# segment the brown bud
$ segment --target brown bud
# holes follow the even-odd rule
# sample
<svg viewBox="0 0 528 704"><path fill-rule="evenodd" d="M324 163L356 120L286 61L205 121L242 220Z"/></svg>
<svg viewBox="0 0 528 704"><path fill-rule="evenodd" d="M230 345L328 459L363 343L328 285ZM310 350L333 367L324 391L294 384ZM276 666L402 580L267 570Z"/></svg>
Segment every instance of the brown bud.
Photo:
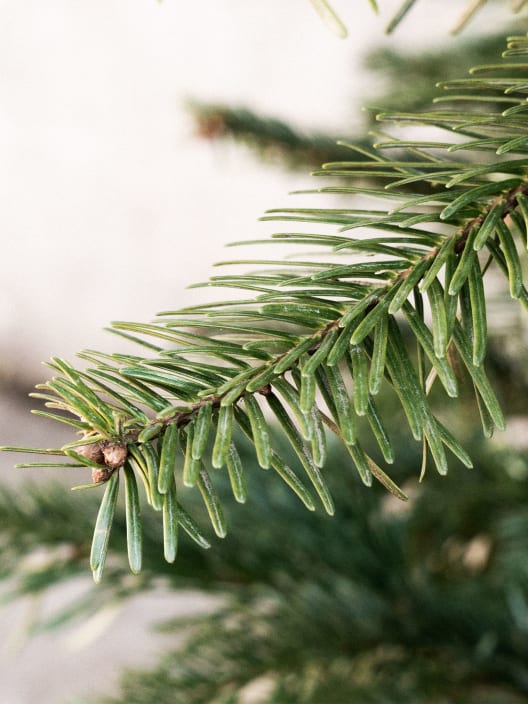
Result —
<svg viewBox="0 0 528 704"><path fill-rule="evenodd" d="M216 114L197 115L197 136L211 140L217 138L223 134L226 126L222 115Z"/></svg>
<svg viewBox="0 0 528 704"><path fill-rule="evenodd" d="M99 464L105 464L105 459L102 447L100 442L81 446L76 448L76 451L81 455Z"/></svg>
<svg viewBox="0 0 528 704"><path fill-rule="evenodd" d="M124 465L127 455L127 451L126 444L121 442L105 442L102 446L102 451L104 458L104 462L110 469L116 469Z"/></svg>
<svg viewBox="0 0 528 704"><path fill-rule="evenodd" d="M270 384L267 384L258 390L258 393L264 396L269 396L272 392L272 388Z"/></svg>
<svg viewBox="0 0 528 704"><path fill-rule="evenodd" d="M94 484L108 480L112 474L114 470L107 468L100 468L102 469L93 468L91 473L92 475L92 481Z"/></svg>

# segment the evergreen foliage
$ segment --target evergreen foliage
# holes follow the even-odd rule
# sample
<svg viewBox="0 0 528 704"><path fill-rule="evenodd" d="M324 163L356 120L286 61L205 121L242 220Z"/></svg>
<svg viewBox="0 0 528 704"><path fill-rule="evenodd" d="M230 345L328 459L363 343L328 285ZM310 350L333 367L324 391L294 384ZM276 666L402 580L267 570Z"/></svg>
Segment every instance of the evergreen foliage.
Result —
<svg viewBox="0 0 528 704"><path fill-rule="evenodd" d="M154 323L114 322L111 331L135 345L135 354L82 351L83 369L57 357L48 364L55 375L32 395L44 401L47 410L35 412L74 428L78 439L58 449L2 448L40 453L43 460L18 466L87 467L94 481L81 489L105 484L90 552L90 564L96 582L102 578L120 485L126 496L126 530L131 571L141 571L143 531L138 484L142 485L148 503L162 514L165 559L174 561L180 526L203 548L209 544L201 528L183 507L193 492L200 496L217 537L226 537L227 523L217 488L219 470L226 471L235 500L243 504L247 496L247 468L240 458L238 437L245 436L252 444L259 467L275 471L310 511L319 506L332 516L335 504L325 475L328 431L341 441L362 484L370 486L374 478L399 499L407 496L380 464L391 464L396 456L376 397L389 391L402 408L411 436L422 445L422 476L429 464L445 476L450 453L469 468L472 460L433 405L431 390L443 389L442 405L458 396L462 371L471 379L485 437L504 427L504 415L484 367L488 338L484 276L491 267L505 276L511 298L528 307L519 250L527 247L528 208L526 110L528 39L512 36L501 61L474 67L469 76L440 83L444 92L427 112L388 112L377 116L381 122L403 128L397 137L380 130L372 149L345 143L350 159L327 163L315 174L325 183L314 193L340 197L339 207L274 209L262 219L284 223L283 231L249 244L284 243L310 250L302 259L256 258L227 261L223 265L252 267L246 273L217 275L201 286L236 289L247 296L160 313ZM292 469L279 448L285 438L298 458ZM375 441L375 451L367 450L369 436Z"/></svg>
<svg viewBox="0 0 528 704"><path fill-rule="evenodd" d="M382 113L375 145L342 143L341 154L317 172L325 202L338 207L274 209L264 219L294 224L263 242L299 246L300 258L247 259L226 264L250 268L246 273L218 275L200 286L233 289L246 296L161 314L152 324L115 322L111 331L131 344L131 353L82 352L80 370L58 358L49 363L55 376L36 391L47 407L36 412L72 428L78 439L57 449L3 448L36 452L42 461L18 465L90 469L93 481L73 494L59 484L26 484L0 490L0 574L3 602L34 596L84 573L89 559L96 583L32 625L33 633L72 622L162 582L173 590L197 588L217 595L208 612L162 625L165 631L187 636L183 645L168 650L150 671L124 673L121 693L100 704L248 704L341 704L358 701L375 704L518 704L528 699L526 454L502 448L473 434L473 411L478 406L484 437L505 425L501 407L524 413L528 374L487 320L496 320L497 279L502 277L508 296L527 306L522 274L528 222L526 107L528 38L510 37L502 62L476 58L469 78L451 78L442 58L422 67L444 90L432 108L424 106L421 87L403 109ZM263 137L272 141L283 126L267 122ZM455 458L476 470L446 472ZM223 539L222 550L209 550L212 532ZM388 491L364 491L375 477ZM515 355L520 333L507 328ZM396 53L382 57L400 71ZM301 155L305 144L301 136L292 153ZM419 484L426 467L437 468ZM408 79L417 86L420 68Z"/></svg>
<svg viewBox="0 0 528 704"><path fill-rule="evenodd" d="M376 116L380 109L392 108L408 112L425 110L438 94L437 82L459 77L461 67L481 64L501 54L504 44L504 32L496 36L461 41L456 50L442 48L416 53L404 53L388 47L374 49L368 54L363 64L377 84L381 80L386 87L377 94L365 97L367 122L357 134L339 134L307 133L275 117L263 116L245 107L233 107L228 105L198 101L189 101L188 108L196 126L196 133L204 139L213 140L232 139L252 150L259 158L283 167L299 169L318 168L323 162L340 161L349 157L349 148L340 144L340 140L368 149L373 141L363 136L376 125ZM357 152L356 159L368 158Z"/></svg>
<svg viewBox="0 0 528 704"><path fill-rule="evenodd" d="M123 675L121 695L104 702L197 704L242 703L249 688L263 687L260 702L316 704L361 701L376 703L517 704L528 697L528 639L526 627L527 456L479 442L472 446L476 470L429 479L418 486L410 468L414 459L407 446L397 447L405 456L397 476L414 495L411 504L401 504L382 492L363 492L350 475L341 471L342 452L334 445L329 446L331 471L328 480L336 499L336 517L310 514L288 496L287 490L262 472L251 472L250 502L233 513L233 529L220 551L196 551L189 541L181 540L178 571L169 567L155 548L159 530L154 511L145 512L146 564L141 579L127 580L126 516L123 506L118 505L108 563L109 577L45 621L35 624L35 629L56 627L148 587L162 575L172 590L193 587L220 595L205 613L163 623L163 631L187 636L183 645L166 649L159 663L151 670ZM36 486L23 492L29 499L16 511L17 495L4 491L0 503L1 564L14 568L10 581L16 594L35 594L84 570L84 557L91 547L86 537L94 503L80 513L72 531L60 516L72 514L71 495L66 488ZM47 560L21 562L19 556L12 561L10 555L27 549L38 538L46 547ZM254 463L250 443L241 443L241 458L248 468ZM227 498L230 488L226 477L217 487L222 498ZM51 509L59 507L56 520Z"/></svg>
<svg viewBox="0 0 528 704"><path fill-rule="evenodd" d="M345 38L348 34L346 25L335 11L329 0L311 0L312 4L331 31L341 38ZM461 14L459 14L451 30L453 34L459 33L485 5L488 0L468 0ZM415 5L417 0L402 0L397 10L390 20L386 27L386 33L389 34L393 32L412 9ZM523 9L526 4L526 0L511 0L510 5L512 12L516 13ZM368 0L371 7L377 13L379 8L377 0Z"/></svg>
<svg viewBox="0 0 528 704"><path fill-rule="evenodd" d="M226 105L194 101L189 103L188 108L196 126L196 133L204 139L215 140L231 138L254 150L259 158L291 168L299 169L309 167L318 168L322 162L340 160L348 156L348 149L340 144L335 136L320 134L306 134L283 121L276 118L262 116L247 108L234 108ZM364 139L363 146L368 146L368 142Z"/></svg>

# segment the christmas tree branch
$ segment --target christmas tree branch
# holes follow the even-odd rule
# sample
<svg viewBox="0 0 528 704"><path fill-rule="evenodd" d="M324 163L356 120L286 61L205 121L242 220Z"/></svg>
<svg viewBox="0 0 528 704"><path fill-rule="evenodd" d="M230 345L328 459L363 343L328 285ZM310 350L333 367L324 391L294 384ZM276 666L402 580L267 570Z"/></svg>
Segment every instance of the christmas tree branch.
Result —
<svg viewBox="0 0 528 704"><path fill-rule="evenodd" d="M259 467L273 470L311 511L320 503L329 515L335 508L324 472L327 455L325 428L337 436L346 449L362 483L369 487L374 477L399 498L406 496L365 447L366 427L385 463L393 463L395 454L375 399L383 388L397 398L413 438L423 445L423 455L443 476L448 470L448 450L467 466L472 466L467 452L438 417L430 398L431 383L437 378L449 398L459 396L459 366L471 377L485 435L505 426L502 410L484 369L488 333L484 276L493 262L506 277L511 297L528 306L517 242L526 248L528 215L526 100L528 40L523 36L510 38L504 63L475 67L469 77L444 83L451 102L423 113L384 114L379 120L434 129L443 139L416 139L407 131L402 139L380 134L373 148L345 145L361 157L325 164L316 175L333 182L316 193L363 196L363 207L288 208L269 211L263 220L302 223L325 232L280 232L263 241L319 248L302 259L248 259L229 261L222 265L259 267L246 273L217 275L204 285L248 292L248 298L223 300L159 314L155 323L116 322L111 329L139 349L137 354L85 352L79 356L89 365L80 370L58 357L48 364L56 375L36 389L48 410L39 412L76 429L77 439L59 449L35 452L60 458L44 465L89 467L94 485L105 484L92 544L91 565L96 582L101 580L120 483L124 483L129 562L134 573L142 568L142 523L138 481L152 507L163 515L165 558L174 561L180 527L200 545L209 545L203 532L183 508L189 490L199 493L216 536L225 537L228 525L215 485L215 471L226 469L234 498L242 503L247 497L246 473L237 448L240 433L251 441ZM277 437L285 438L297 458L297 469L289 467L279 451ZM418 354L405 343L407 330L417 345Z"/></svg>

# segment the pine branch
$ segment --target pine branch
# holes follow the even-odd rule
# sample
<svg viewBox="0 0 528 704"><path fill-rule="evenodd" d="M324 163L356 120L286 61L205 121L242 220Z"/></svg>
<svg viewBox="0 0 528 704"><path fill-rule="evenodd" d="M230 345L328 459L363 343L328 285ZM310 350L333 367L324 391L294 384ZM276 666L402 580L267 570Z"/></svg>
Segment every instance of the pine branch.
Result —
<svg viewBox="0 0 528 704"><path fill-rule="evenodd" d="M502 52L504 45L504 37L511 28L503 27L493 36L476 38L468 37L458 41L456 52L451 45L438 48L434 47L420 52L413 51L403 52L387 46L377 47L367 54L364 64L367 70L373 73L373 78L382 78L387 85L378 93L369 98L368 105L389 107L401 111L423 111L428 109L431 103L438 95L436 83L460 77L460 66L472 66L491 62ZM370 109L367 115L375 121L376 111Z"/></svg>
<svg viewBox="0 0 528 704"><path fill-rule="evenodd" d="M339 145L334 137L323 134L306 134L277 119L261 116L246 108L232 108L225 105L213 104L193 101L188 107L195 123L198 136L210 140L233 139L256 151L259 157L267 161L277 162L290 168L317 168L325 161L333 161L347 158L347 148ZM367 147L369 143L366 139L363 146Z"/></svg>
<svg viewBox="0 0 528 704"><path fill-rule="evenodd" d="M350 156L349 148L339 143L343 135L316 133L306 133L276 118L260 115L246 108L192 101L188 106L198 136L213 141L231 139L255 152L259 158L289 168L319 168L321 163L345 160ZM469 39L458 46L455 54L451 49L435 50L417 55L389 49L376 49L368 55L365 63L367 70L373 73L375 78L388 79L389 89L369 99L369 104L386 106L414 112L427 108L438 92L434 85L439 81L459 77L460 65L467 66L483 63L495 58L504 46L504 33L477 41ZM345 135L345 140L368 151L372 140L363 136L366 130L362 128L359 135ZM366 112L370 127L375 120L376 112L372 109ZM402 151L401 158L411 160L411 155ZM358 151L357 159L363 155Z"/></svg>
<svg viewBox="0 0 528 704"><path fill-rule="evenodd" d="M485 434L504 427L504 416L484 368L487 340L486 301L483 279L491 264L507 279L511 297L528 307L517 243L527 244L528 205L526 107L528 39L512 36L502 64L473 68L470 77L443 83L452 103L424 113L382 114L381 121L432 128L443 140L379 135L373 150L347 144L360 158L325 164L317 175L333 182L316 192L364 196L363 208L290 208L269 211L264 220L311 224L333 232L278 232L268 241L319 248L304 259L251 259L228 261L222 265L258 267L247 273L215 276L203 286L248 290L248 299L220 301L162 313L154 323L115 322L112 331L139 347L139 355L86 351L79 356L89 365L80 371L58 357L48 364L56 375L33 395L45 402L47 415L76 429L80 438L60 449L35 451L47 458L43 465L90 467L94 484L106 484L92 546L91 567L97 581L102 577L120 481L124 474L130 566L134 572L141 568L141 520L137 484L139 478L148 502L163 515L165 557L174 560L178 526L185 528L201 546L207 541L180 503L185 487L199 493L217 537L225 537L228 526L215 488L214 471L226 468L236 501L246 499L244 468L238 456L236 436L240 432L252 442L259 466L275 471L311 511L320 503L330 515L335 508L324 474L327 431L336 435L345 447L362 483L370 487L374 478L401 500L407 497L366 449L358 428L362 418L367 419L381 455L391 464L395 455L375 400L381 389L392 389L402 408L412 436L423 445L423 457L443 475L448 471L448 450L467 466L471 466L469 455L436 415L428 393L437 379L449 398L459 396L459 365L472 380ZM297 470L290 468L278 452L277 433L287 439L299 461ZM405 343L404 331L408 325L419 351L417 356Z"/></svg>
<svg viewBox="0 0 528 704"><path fill-rule="evenodd" d="M254 509L237 512L237 529L208 566L214 581L224 586L225 597L213 612L164 624L164 632L181 634L184 626L188 637L183 646L163 654L158 666L146 672L125 672L120 696L103 701L150 702L181 702L242 701L253 681L268 684L266 702L373 702L480 702L484 701L521 702L526 696L526 635L522 620L525 612L526 482L503 475L503 467L526 462L509 451L496 454L483 445L473 448L479 470L460 477L422 484L414 503L403 512L392 513L381 496L359 494L347 475L334 472L331 481L338 510L333 521L309 515L285 497L278 503L276 491L271 499L260 485ZM273 511L275 527L288 539L278 544L265 519ZM251 536L255 513L264 529Z"/></svg>
<svg viewBox="0 0 528 704"><path fill-rule="evenodd" d="M33 631L70 624L110 603L158 585L160 574L170 589L207 589L221 595L209 612L174 621L163 620L163 631L189 637L180 648L167 648L153 670L124 674L121 693L109 701L207 704L222 695L243 701L245 685L264 676L273 692L266 701L303 701L307 704L361 700L377 702L390 690L391 700L403 703L445 700L479 703L494 695L499 702L522 702L526 696L526 658L528 646L525 627L527 512L526 455L507 448L500 451L482 442L471 448L478 470L414 485L408 459L398 471L399 480L413 483L414 501L397 512L391 497L358 491L351 474L340 472L344 459L331 446L329 483L336 500L336 516L332 520L308 513L265 473L252 473L252 502L233 515L234 529L219 551L191 551L187 540L180 544L178 571L163 562L155 547L159 528L153 511L144 512L147 563L141 579L126 578L126 521L124 508L117 508L105 581L33 623ZM32 595L82 573L89 543L90 512L95 508L95 492L85 494L86 503L63 487L39 485L0 492L0 577L9 577L7 596ZM217 486L222 500L229 494L226 476ZM248 469L252 462L244 444L241 460ZM30 553L37 540L40 549Z"/></svg>
<svg viewBox="0 0 528 704"><path fill-rule="evenodd" d="M311 0L312 4L329 29L340 38L345 38L348 33L345 25L328 0ZM464 29L474 17L485 5L488 0L467 0L467 3L462 13L456 21L451 30L452 34L458 34ZM400 6L387 25L385 30L387 34L393 33L396 29L416 4L416 0L402 0ZM512 13L516 13L522 10L526 3L526 0L511 0L510 5ZM368 0L375 14L379 12L377 0Z"/></svg>

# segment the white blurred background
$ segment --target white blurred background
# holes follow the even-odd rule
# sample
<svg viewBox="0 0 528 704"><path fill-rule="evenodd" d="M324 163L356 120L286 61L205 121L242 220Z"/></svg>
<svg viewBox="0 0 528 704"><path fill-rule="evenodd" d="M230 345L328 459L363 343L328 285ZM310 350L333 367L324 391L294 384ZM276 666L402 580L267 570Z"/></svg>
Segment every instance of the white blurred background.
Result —
<svg viewBox="0 0 528 704"><path fill-rule="evenodd" d="M435 13L435 27L427 27L432 4L441 9L446 2L420 2L395 37L384 37L383 28L401 0L380 0L382 16L374 16L366 0L334 0L334 5L351 31L349 40L339 40L327 30L307 0L192 0L89 0L0 0L0 326L0 443L53 445L59 441L43 421L30 415L18 392L47 377L40 362L54 355L70 358L84 346L112 351L116 340L100 330L112 319L150 320L155 312L203 299L205 293L185 288L211 275L210 263L226 257L225 242L265 235L270 228L256 221L266 208L289 205L287 191L311 186L310 177L261 164L240 147L197 140L183 103L189 98L243 106L289 121L302 128L351 135L361 123L360 106L373 91L360 67L362 57L375 43L419 49L428 43L444 41L458 11ZM28 605L0 611L0 704L53 704L111 690L122 663L143 663L159 642L144 632L152 613L189 608L162 593L131 603L99 640L94 640L105 615L79 636L66 631L25 644L22 637ZM13 478L12 457L2 457L0 466L5 482ZM477 19L481 28L493 16L484 14Z"/></svg>

